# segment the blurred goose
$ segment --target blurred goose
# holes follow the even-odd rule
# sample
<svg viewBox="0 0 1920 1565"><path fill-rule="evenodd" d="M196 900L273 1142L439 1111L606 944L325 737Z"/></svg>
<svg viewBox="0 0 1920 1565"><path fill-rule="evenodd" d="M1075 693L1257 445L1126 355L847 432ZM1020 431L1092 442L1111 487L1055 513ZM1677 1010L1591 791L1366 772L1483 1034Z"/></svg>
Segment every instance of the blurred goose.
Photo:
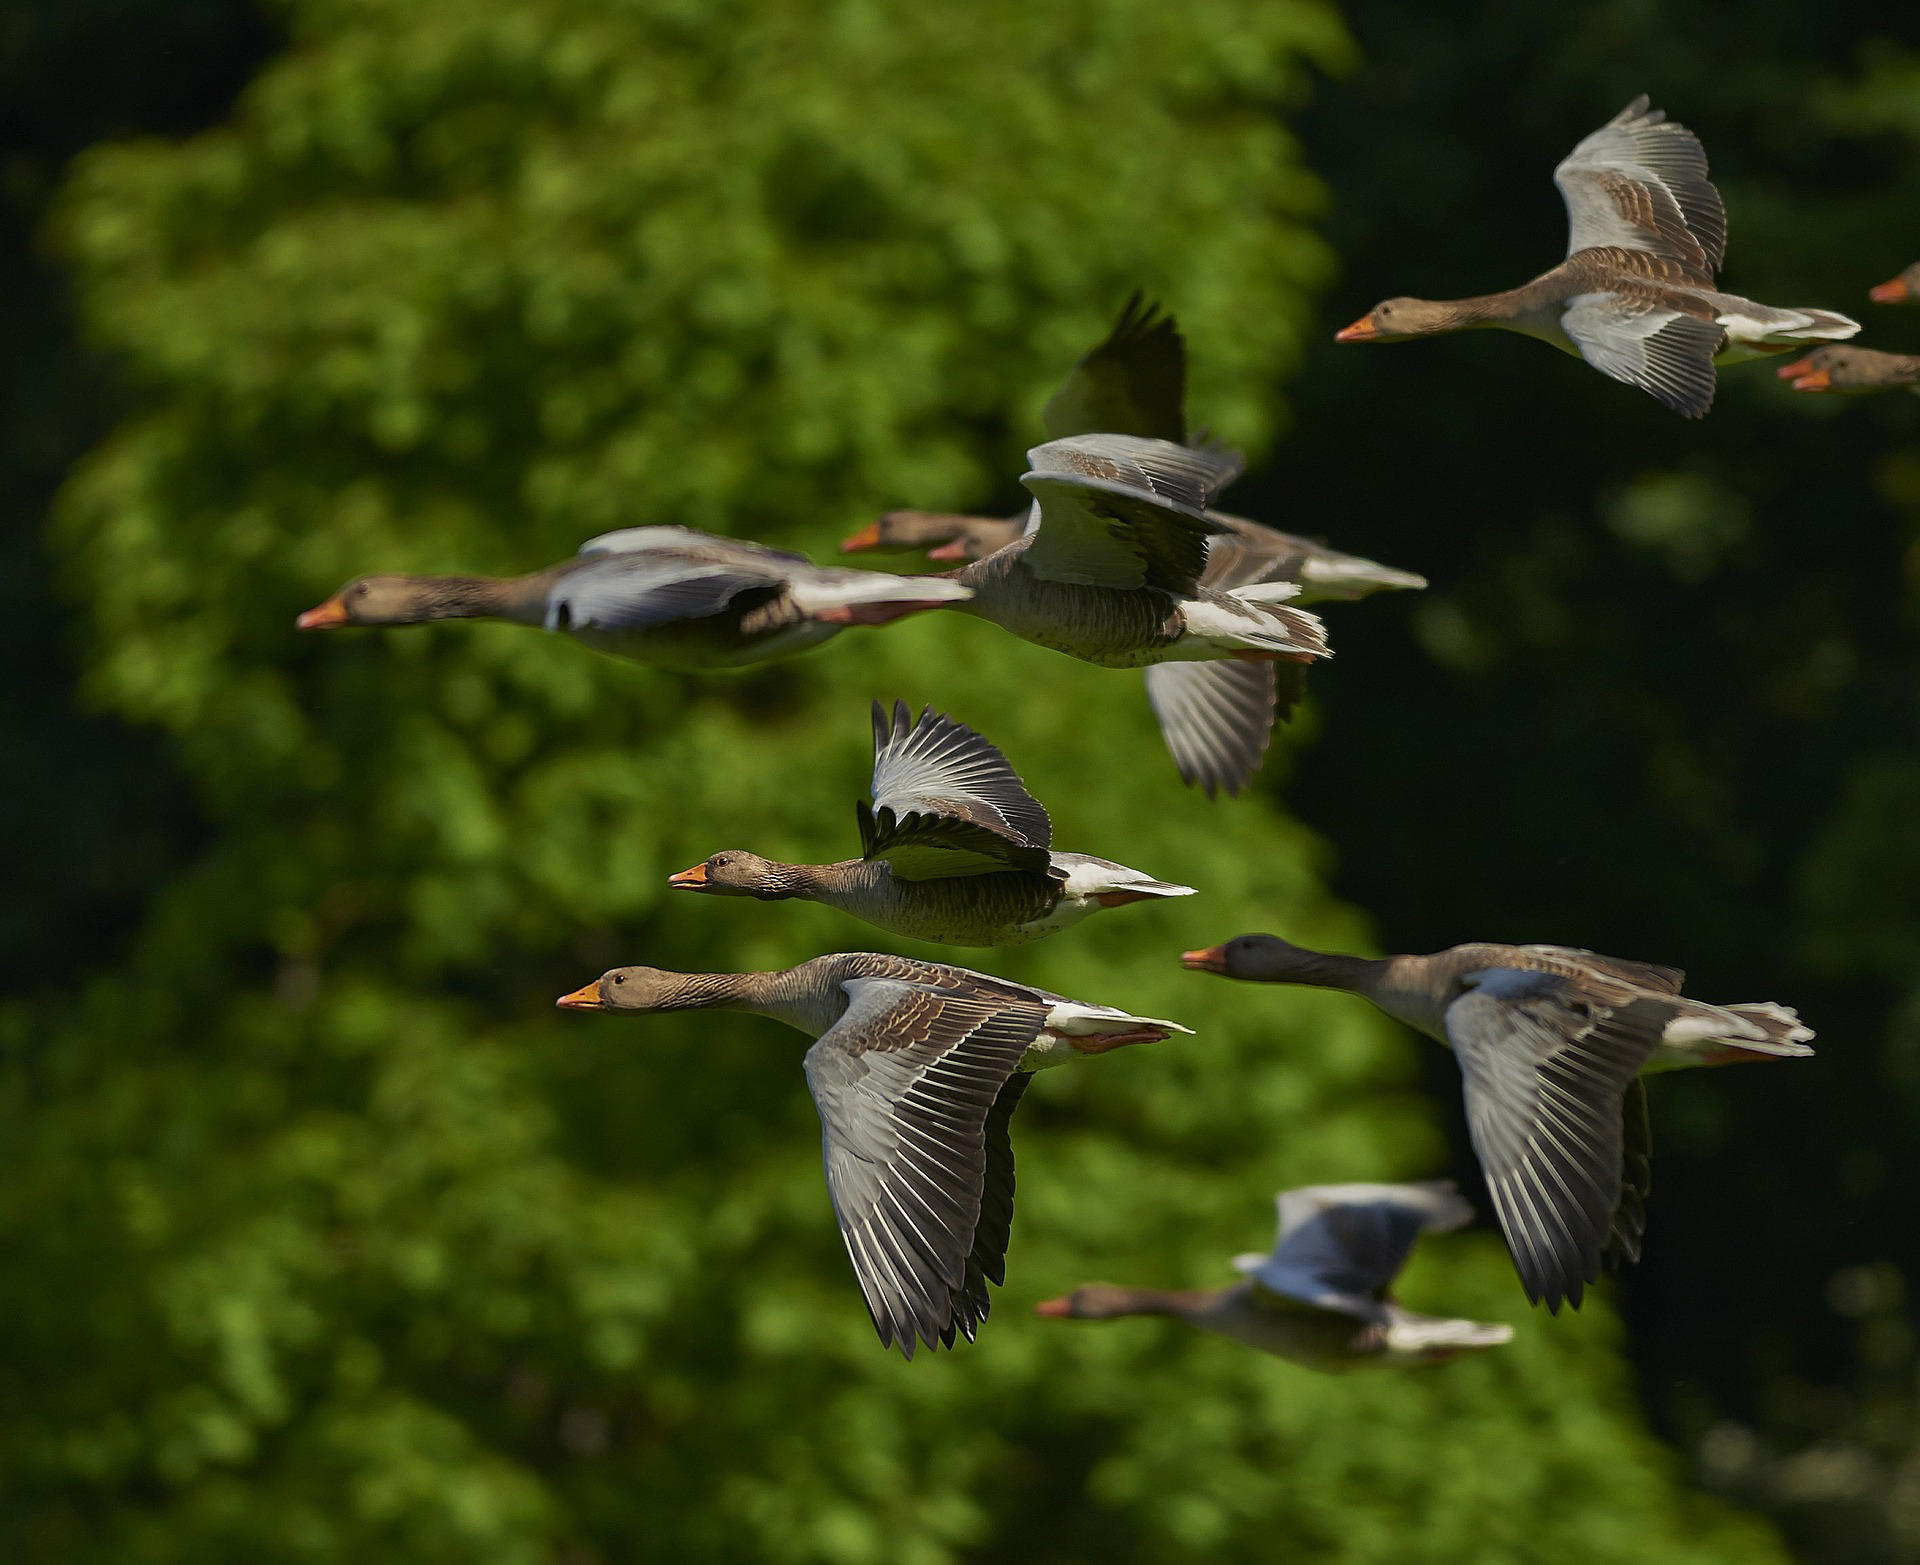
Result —
<svg viewBox="0 0 1920 1565"><path fill-rule="evenodd" d="M1905 355L1848 345L1824 347L1778 371L1779 378L1791 381L1793 391L1810 393L1833 392L1865 393L1915 386L1920 380L1920 355Z"/></svg>
<svg viewBox="0 0 1920 1565"><path fill-rule="evenodd" d="M1580 142L1553 174L1571 223L1567 260L1517 289L1460 300L1389 299L1337 334L1338 341L1402 341L1475 327L1498 327L1533 336L1585 360L1603 374L1645 390L1670 409L1696 419L1709 411L1716 388L1714 365L1790 349L1798 344L1851 337L1859 324L1836 311L1775 308L1715 290L1715 275L1724 258L1726 227L1721 197L1708 177L1706 156L1696 136L1653 109L1643 94L1606 125Z"/></svg>
<svg viewBox="0 0 1920 1565"><path fill-rule="evenodd" d="M1556 1312L1564 1299L1576 1307L1603 1264L1638 1260L1650 1174L1650 1135L1642 1071L1811 1055L1811 1032L1792 1010L1770 1002L1715 1006L1680 996L1681 971L1556 946L1473 943L1432 954L1375 959L1313 952L1269 935L1245 935L1217 947L1183 953L1184 966L1246 980L1309 985L1357 992L1399 1021L1454 1050L1462 1075L1469 1135L1527 1297Z"/></svg>
<svg viewBox="0 0 1920 1565"><path fill-rule="evenodd" d="M1869 297L1875 302L1886 304L1905 304L1920 303L1920 262L1916 262L1888 281L1874 286L1869 291Z"/></svg>
<svg viewBox="0 0 1920 1565"><path fill-rule="evenodd" d="M928 560L968 562L981 559L1016 540L1025 531L1026 512L1014 517L988 517L903 509L884 513L878 520L841 541L841 552L873 551L899 553L925 549Z"/></svg>
<svg viewBox="0 0 1920 1565"><path fill-rule="evenodd" d="M650 1012L716 1008L756 1012L817 1037L803 1065L821 1119L828 1190L850 1259L881 1341L911 1359L917 1343L952 1346L957 1333L971 1341L991 1309L987 1283L1002 1284L1013 1209L1014 1167L1007 1127L1032 1071L1191 1030L1176 1024L1077 1001L958 967L871 952L825 955L777 973L683 974L646 967L616 968L556 1002L566 1008Z"/></svg>
<svg viewBox="0 0 1920 1565"><path fill-rule="evenodd" d="M669 878L670 886L706 894L820 901L884 929L919 939L966 946L1012 945L1040 938L1100 910L1142 900L1192 895L1195 888L1159 881L1141 872L1091 856L1050 851L1051 820L1000 751L974 730L928 707L913 721L904 702L897 702L891 716L875 701L872 804L857 807L863 857L826 865L795 865L729 849Z"/></svg>
<svg viewBox="0 0 1920 1565"><path fill-rule="evenodd" d="M951 604L970 596L964 585L937 577L912 578L851 569L816 567L800 555L673 526L622 529L587 541L574 559L516 579L390 575L363 576L296 620L302 630L411 624L435 620L489 618L543 626L602 651L637 661L689 669L734 667L787 656L822 642L850 625L880 625L917 611Z"/></svg>
<svg viewBox="0 0 1920 1565"><path fill-rule="evenodd" d="M1449 1232L1471 1221L1472 1210L1449 1181L1411 1184L1350 1184L1307 1187L1279 1193L1279 1234L1272 1253L1236 1256L1233 1264L1248 1280L1223 1289L1178 1291L1093 1284L1035 1306L1039 1316L1099 1320L1133 1315L1173 1315L1199 1328L1317 1370L1334 1371L1370 1364L1411 1365L1441 1361L1465 1351L1505 1344L1513 1335L1511 1326L1417 1314L1395 1303L1389 1291L1422 1232Z"/></svg>

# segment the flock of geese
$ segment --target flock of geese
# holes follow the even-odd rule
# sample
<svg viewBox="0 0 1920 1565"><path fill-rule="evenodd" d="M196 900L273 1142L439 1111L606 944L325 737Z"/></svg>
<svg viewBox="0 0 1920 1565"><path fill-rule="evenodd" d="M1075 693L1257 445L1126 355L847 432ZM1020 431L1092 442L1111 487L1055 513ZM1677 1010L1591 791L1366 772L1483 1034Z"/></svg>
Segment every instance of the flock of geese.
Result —
<svg viewBox="0 0 1920 1565"><path fill-rule="evenodd" d="M844 551L920 551L952 568L918 575L818 566L801 555L667 525L630 528L590 539L573 559L514 579L379 574L358 579L297 620L308 630L492 617L537 626L635 661L696 670L738 667L806 650L847 630L940 609L983 617L1026 641L1105 667L1139 669L1175 767L1209 795L1245 786L1312 664L1330 654L1323 622L1302 605L1424 587L1422 578L1215 509L1241 459L1191 433L1185 417L1185 345L1172 319L1135 297L1044 409L1044 442L1028 452L1027 510L1007 518L898 509L844 541ZM915 956L841 951L774 972L688 973L620 966L558 1000L565 1009L642 1012L724 1008L770 1016L815 1037L804 1070L822 1122L827 1190L880 1342L904 1353L977 1335L1003 1276L1014 1205L1010 1119L1036 1070L1188 1032L1188 1027ZM1471 943L1433 954L1370 958L1317 952L1259 933L1182 954L1186 968L1233 979L1345 989L1455 1052L1471 1143L1526 1296L1554 1311L1641 1250L1651 1166L1645 1074L1669 1068L1808 1056L1811 1029L1773 1002L1714 1006L1682 995L1679 970L1556 946ZM1699 141L1640 99L1581 142L1555 172L1572 231L1566 260L1520 288L1460 301L1388 300L1338 334L1341 341L1391 341L1485 325L1536 335L1693 418L1711 405L1716 364L1853 335L1858 324L1832 311L1770 307L1715 289L1727 229ZM1131 902L1192 896L1196 890L1091 854L1055 850L1050 815L987 737L941 712L874 703L871 799L857 804L860 856L825 865L789 864L730 847L669 878L671 888L706 895L819 901L896 935L967 948L1022 944ZM1320 1185L1281 1193L1276 1247L1237 1259L1239 1285L1198 1292L1095 1284L1038 1305L1039 1315L1083 1319L1160 1313L1314 1367L1427 1362L1510 1340L1511 1327L1412 1313L1391 1292L1417 1237L1462 1227L1472 1214L1450 1183ZM1827 347L1783 371L1803 391L1854 387L1865 351ZM1919 267L1872 292L1886 302L1920 296Z"/></svg>

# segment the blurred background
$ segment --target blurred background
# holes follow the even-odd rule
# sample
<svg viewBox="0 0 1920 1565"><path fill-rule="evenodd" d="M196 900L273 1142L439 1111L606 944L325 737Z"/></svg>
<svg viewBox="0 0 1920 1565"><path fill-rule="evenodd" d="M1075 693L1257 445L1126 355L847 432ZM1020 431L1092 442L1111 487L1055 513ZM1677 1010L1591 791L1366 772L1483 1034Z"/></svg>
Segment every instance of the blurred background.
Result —
<svg viewBox="0 0 1920 1565"><path fill-rule="evenodd" d="M1920 350L1920 314L1868 305L1864 290L1920 257L1920 17L1864 0L1620 0L1607 4L1082 0L1055 6L768 0L25 0L0 20L1 358L0 774L9 803L0 946L0 1533L11 1559L82 1561L1234 1561L1920 1560L1920 1191L1912 1176L1920 1098L1920 404L1791 396L1764 365L1732 370L1702 425L1517 337L1335 349L1330 333L1386 295L1488 292L1553 264L1566 232L1551 167L1639 91L1702 135L1730 214L1729 289L1859 315L1866 345ZM362 570L524 571L615 525L672 521L828 554L884 507L1010 509L1041 403L1137 286L1177 313L1192 354L1191 417L1254 457L1234 508L1430 577L1429 592L1329 611L1337 653L1250 796L1211 805L1177 785L1133 679L1074 664L962 619L928 615L738 679L685 680L502 625L297 638L292 616ZM904 1363L877 1348L831 1223L796 1034L747 1017L559 1017L551 1000L617 961L739 969L890 942L819 907L667 899L662 877L728 845L813 861L851 853L873 696L935 702L1000 742L1054 814L1059 840L1205 889L971 964L1194 1025L1199 1036L1043 1077L1015 1125L1021 1192L1006 1289L977 1345ZM1321 1377L1152 1320L1072 1328L1026 1312L1079 1281L1213 1286L1232 1252L1263 1247L1282 1184L1457 1174L1480 1202L1448 1058L1341 997L1225 984L1177 970L1176 952L1256 927L1352 950L1540 939L1685 966L1703 998L1795 1003L1821 1032L1815 1062L1660 1079L1647 1258L1572 1316L1531 1313L1490 1230L1427 1246L1403 1284L1410 1305L1516 1323L1513 1347L1425 1374Z"/></svg>

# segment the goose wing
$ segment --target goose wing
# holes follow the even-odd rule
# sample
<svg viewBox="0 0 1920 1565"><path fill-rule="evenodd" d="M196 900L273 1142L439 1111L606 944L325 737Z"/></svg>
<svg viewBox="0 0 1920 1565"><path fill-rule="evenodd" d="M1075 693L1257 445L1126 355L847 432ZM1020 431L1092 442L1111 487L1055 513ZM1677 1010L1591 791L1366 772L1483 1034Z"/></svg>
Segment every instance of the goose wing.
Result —
<svg viewBox="0 0 1920 1565"><path fill-rule="evenodd" d="M680 526L646 526L614 530L590 539L577 550L580 555L643 553L657 555L674 555L716 563L735 563L749 569L762 568L771 571L790 565L811 565L806 555L767 546L753 541L710 534Z"/></svg>
<svg viewBox="0 0 1920 1565"><path fill-rule="evenodd" d="M1403 1267L1417 1238L1423 1231L1456 1228L1471 1220L1471 1211L1450 1181L1403 1185L1367 1184L1317 1186L1282 1192L1277 1198L1280 1231L1271 1255L1239 1257L1235 1263L1264 1293L1366 1319L1376 1318L1387 1289Z"/></svg>
<svg viewBox="0 0 1920 1565"><path fill-rule="evenodd" d="M1050 820L1044 807L1027 791L1005 756L975 730L927 707L913 721L904 702L896 702L891 717L878 701L872 708L875 751L871 804L857 807L864 858L886 860L894 873L908 879L942 878L1015 869L1043 872L1049 868Z"/></svg>
<svg viewBox="0 0 1920 1565"><path fill-rule="evenodd" d="M830 1197L852 1265L883 1345L895 1345L910 1359L918 1342L931 1346L961 1330L970 1338L987 1311L986 1280L1000 1281L1012 1206L1013 1164L1004 1128L1021 1089L1011 1087L1022 1057L1045 1025L1046 1011L1040 1002L887 978L856 978L843 984L849 1002L840 1019L822 1034L804 1058L807 1080L822 1121L824 1162Z"/></svg>
<svg viewBox="0 0 1920 1565"><path fill-rule="evenodd" d="M1080 359L1042 413L1043 428L1049 440L1112 431L1176 442L1186 439L1184 403L1186 368L1184 340L1172 318L1136 291L1128 300L1110 334Z"/></svg>
<svg viewBox="0 0 1920 1565"><path fill-rule="evenodd" d="M1727 224L1720 194L1709 179L1705 153L1696 135L1651 107L1643 94L1605 125L1582 140L1555 170L1554 181L1563 197L1570 221L1569 255L1588 248L1614 247L1654 253L1680 262L1709 286L1724 257Z"/></svg>
<svg viewBox="0 0 1920 1565"><path fill-rule="evenodd" d="M1211 799L1218 789L1235 796L1260 768L1277 715L1281 715L1280 684L1287 683L1285 710L1290 712L1305 687L1303 666L1221 660L1210 662L1170 662L1150 665L1143 671L1147 694L1166 745L1184 782L1201 787Z"/></svg>
<svg viewBox="0 0 1920 1565"><path fill-rule="evenodd" d="M1469 1134L1507 1243L1529 1299L1556 1312L1564 1299L1578 1307L1586 1284L1596 1279L1622 1197L1624 1101L1629 1088L1658 1044L1673 1007L1659 997L1637 996L1615 1006L1598 1004L1561 975L1515 968L1487 968L1465 975L1466 991L1445 1009L1444 1027L1461 1066Z"/></svg>
<svg viewBox="0 0 1920 1565"><path fill-rule="evenodd" d="M1656 298L1609 291L1574 296L1560 316L1560 326L1588 363L1605 375L1644 390L1670 409L1692 419L1703 417L1712 405L1716 384L1713 360L1723 344L1726 332L1715 321L1678 310Z"/></svg>
<svg viewBox="0 0 1920 1565"><path fill-rule="evenodd" d="M782 570L721 560L690 557L670 551L599 552L558 579L548 593L545 624L549 630L577 627L608 631L637 630L715 615L730 609L745 611L772 601L788 590Z"/></svg>
<svg viewBox="0 0 1920 1565"><path fill-rule="evenodd" d="M1037 576L1070 584L1119 589L1154 587L1183 596L1191 596L1206 565L1208 538L1229 530L1205 515L1213 494L1240 471L1240 459L1226 453L1126 435L1095 434L1054 441L1028 451L1033 468L1020 480L1038 501L1038 526L1030 526L1024 564Z"/></svg>

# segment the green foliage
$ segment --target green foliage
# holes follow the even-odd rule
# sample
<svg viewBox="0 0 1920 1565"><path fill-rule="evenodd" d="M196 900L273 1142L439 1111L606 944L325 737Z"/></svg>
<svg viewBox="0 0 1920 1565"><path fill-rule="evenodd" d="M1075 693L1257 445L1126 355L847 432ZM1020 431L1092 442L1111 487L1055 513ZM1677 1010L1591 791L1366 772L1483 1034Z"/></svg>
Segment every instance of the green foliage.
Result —
<svg viewBox="0 0 1920 1565"><path fill-rule="evenodd" d="M1770 1558L1764 1530L1677 1488L1671 1460L1638 1426L1609 1311L1531 1319L1491 1235L1436 1244L1407 1278L1408 1300L1520 1323L1515 1346L1429 1375L1323 1378L1149 1321L1079 1328L1021 1318L1031 1301L1091 1277L1192 1286L1265 1237L1270 1191L1289 1182L1431 1174L1447 1154L1409 1039L1336 996L1279 994L1180 973L1173 953L1253 926L1354 945L1366 932L1325 893L1326 851L1266 798L1210 806L1177 786L1133 678L1075 665L960 618L929 615L740 680L699 682L617 664L510 626L295 638L291 616L358 570L530 568L610 526L669 520L826 551L882 505L998 503L1051 385L1137 283L1175 305L1197 353L1193 408L1217 433L1258 447L1274 431L1273 372L1294 362L1330 257L1309 226L1323 200L1279 114L1349 48L1334 13L1311 0L977 6L298 1L287 8L294 46L249 89L231 126L180 145L122 145L81 162L58 218L94 333L139 390L138 407L73 476L57 518L98 704L162 732L213 828L211 844L156 902L134 946L80 989L8 1006L0 1313L9 1321L0 1528L61 1561L703 1559L874 1562L1335 1558L1361 1562ZM872 695L935 701L1000 741L1054 813L1061 841L1203 886L1192 903L1134 908L982 966L1196 1025L1199 1035L1043 1077L1016 1123L1022 1197L1002 1306L974 1346L904 1364L876 1348L832 1229L795 1035L751 1018L559 1018L550 1000L616 960L749 968L875 939L821 908L668 899L663 875L729 844L805 859L848 852Z"/></svg>

